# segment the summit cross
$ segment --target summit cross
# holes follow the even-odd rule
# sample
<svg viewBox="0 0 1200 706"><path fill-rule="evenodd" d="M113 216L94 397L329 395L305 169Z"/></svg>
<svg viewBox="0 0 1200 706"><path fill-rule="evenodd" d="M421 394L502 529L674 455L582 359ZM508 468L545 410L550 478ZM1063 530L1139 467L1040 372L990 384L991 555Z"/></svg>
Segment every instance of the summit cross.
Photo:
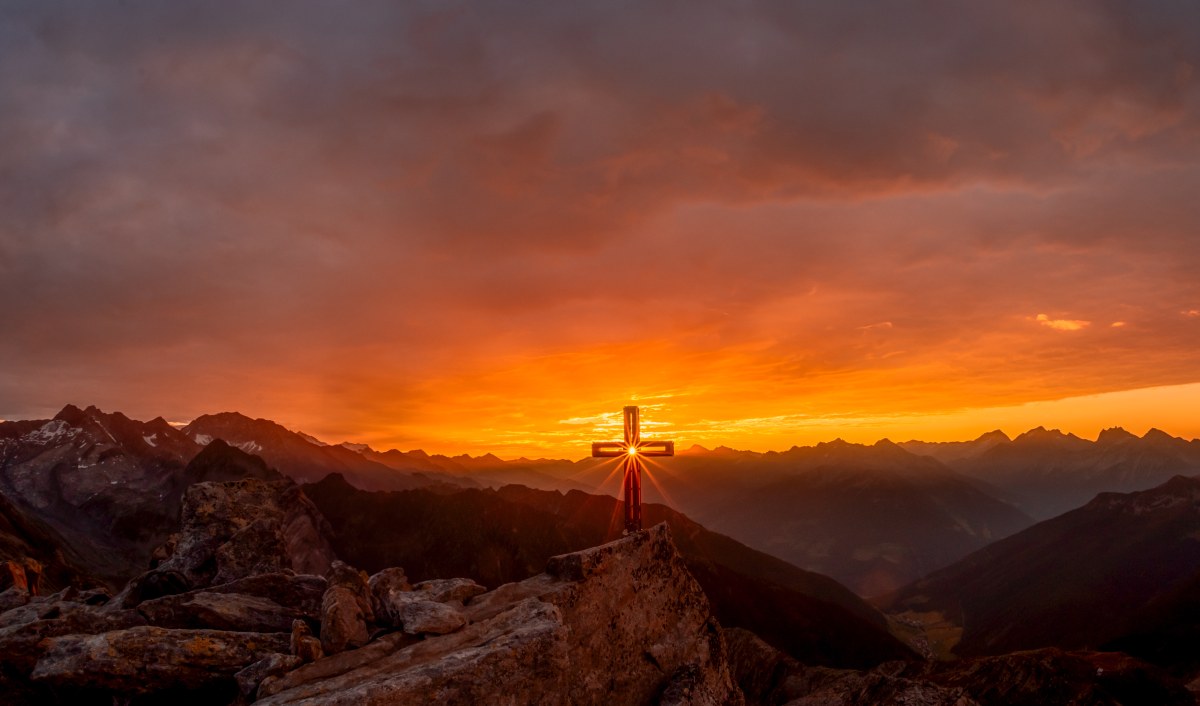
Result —
<svg viewBox="0 0 1200 706"><path fill-rule="evenodd" d="M592 442L592 456L600 458L622 457L625 531L631 533L642 529L641 495L642 457L674 456L674 441L645 441L641 439L640 430L639 407L627 405L624 409L624 442Z"/></svg>

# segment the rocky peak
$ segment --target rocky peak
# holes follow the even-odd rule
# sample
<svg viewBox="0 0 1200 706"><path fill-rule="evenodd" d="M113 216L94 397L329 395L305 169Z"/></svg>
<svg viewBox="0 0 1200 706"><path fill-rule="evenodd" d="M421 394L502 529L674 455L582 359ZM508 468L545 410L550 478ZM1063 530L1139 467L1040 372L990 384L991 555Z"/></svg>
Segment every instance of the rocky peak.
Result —
<svg viewBox="0 0 1200 706"><path fill-rule="evenodd" d="M1172 436L1166 432L1156 428L1151 428L1143 435L1142 440L1158 443L1171 444L1179 440L1177 438Z"/></svg>
<svg viewBox="0 0 1200 706"><path fill-rule="evenodd" d="M1002 443L1012 441L1006 433L998 429L980 435L975 441L979 442Z"/></svg>
<svg viewBox="0 0 1200 706"><path fill-rule="evenodd" d="M186 490L183 502L180 536L172 554L151 573L162 576L178 575L186 588L196 588L272 571L292 570L298 573L325 574L334 558L329 539L328 522L291 480L271 481L245 479L240 481L195 483Z"/></svg>
<svg viewBox="0 0 1200 706"><path fill-rule="evenodd" d="M284 480L284 476L273 469L261 458L231 446L217 438L204 447L188 464L184 471L185 483L189 485L199 482L220 482L253 478L270 481Z"/></svg>
<svg viewBox="0 0 1200 706"><path fill-rule="evenodd" d="M1131 433L1120 427L1113 427L1102 430L1097 438L1097 444L1106 445L1113 445L1133 441L1137 441L1138 437Z"/></svg>

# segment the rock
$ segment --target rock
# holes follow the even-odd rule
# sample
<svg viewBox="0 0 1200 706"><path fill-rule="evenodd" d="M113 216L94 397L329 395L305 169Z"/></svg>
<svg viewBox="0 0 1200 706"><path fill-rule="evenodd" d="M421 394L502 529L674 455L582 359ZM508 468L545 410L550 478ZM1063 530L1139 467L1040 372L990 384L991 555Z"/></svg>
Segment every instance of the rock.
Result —
<svg viewBox="0 0 1200 706"><path fill-rule="evenodd" d="M413 590L407 579L404 569L400 567L392 567L381 570L368 578L368 585L373 595L390 590L409 591Z"/></svg>
<svg viewBox="0 0 1200 706"><path fill-rule="evenodd" d="M293 621L289 646L291 654L299 658L303 664L321 659L324 655L320 640L312 636L311 629L306 621L297 619Z"/></svg>
<svg viewBox="0 0 1200 706"><path fill-rule="evenodd" d="M10 587L0 593L0 613L2 613L24 605L29 602L30 598L28 591L14 587Z"/></svg>
<svg viewBox="0 0 1200 706"><path fill-rule="evenodd" d="M116 610L131 609L144 601L186 592L192 589L190 581L182 572L168 569L154 569L133 579L107 604Z"/></svg>
<svg viewBox="0 0 1200 706"><path fill-rule="evenodd" d="M783 704L800 695L787 692L787 676L801 668L799 663L784 653L769 645L752 632L739 628L724 628L723 633L726 641L728 658L733 676L749 704Z"/></svg>
<svg viewBox="0 0 1200 706"><path fill-rule="evenodd" d="M184 494L181 529L173 553L159 565L155 572L178 571L187 579L190 588L201 588L259 574L290 570L306 574L325 574L334 556L328 537L328 523L297 486L289 480L275 481L246 479L232 482L202 482L190 486Z"/></svg>
<svg viewBox="0 0 1200 706"><path fill-rule="evenodd" d="M360 647L369 641L368 622L374 620L366 575L339 561L333 561L329 575L329 586L322 599L321 623L320 632L323 651L327 654L335 654L349 648Z"/></svg>
<svg viewBox="0 0 1200 706"><path fill-rule="evenodd" d="M557 606L535 599L526 599L482 624L471 625L458 633L414 642L402 633L394 633L359 650L347 652L306 665L278 679L265 681L260 687L260 705L273 706L281 704L378 706L412 703L482 704L495 703L565 706L570 665L568 633Z"/></svg>
<svg viewBox="0 0 1200 706"><path fill-rule="evenodd" d="M3 671L27 676L32 669L46 647L45 639L71 634L89 634L130 628L146 624L144 618L135 611L105 611L80 604L41 606L48 610L40 615L46 616L0 628L0 665L5 666Z"/></svg>
<svg viewBox="0 0 1200 706"><path fill-rule="evenodd" d="M372 607L376 615L376 620L385 621L382 605L387 595L392 592L407 592L412 591L412 587L409 583L403 569L398 567L390 567L382 570L371 576L368 581L368 586L372 600Z"/></svg>
<svg viewBox="0 0 1200 706"><path fill-rule="evenodd" d="M418 598L401 602L392 609L404 631L409 634L427 634L440 635L455 632L466 624L466 619L461 611L448 604Z"/></svg>
<svg viewBox="0 0 1200 706"><path fill-rule="evenodd" d="M281 675L298 667L303 663L301 658L291 654L273 653L241 670L234 675L240 697L246 702L253 701L262 682L269 677L275 677Z"/></svg>
<svg viewBox="0 0 1200 706"><path fill-rule="evenodd" d="M143 695L169 689L202 689L223 681L231 681L234 675L245 667L271 654L287 650L288 635L204 630L170 630L153 627L137 627L92 635L69 635L50 639L43 655L33 670L32 680L52 686L101 690L125 696Z"/></svg>
<svg viewBox="0 0 1200 706"><path fill-rule="evenodd" d="M108 589L101 587L89 589L80 592L78 598L79 601L87 605L98 606L107 604L112 598L112 594Z"/></svg>
<svg viewBox="0 0 1200 706"><path fill-rule="evenodd" d="M37 594L37 580L34 581L32 587L25 566L17 561L9 560L0 563L0 585L13 588L28 594Z"/></svg>
<svg viewBox="0 0 1200 706"><path fill-rule="evenodd" d="M260 632L287 632L296 618L319 620L321 600L328 583L323 577L285 573L272 573L248 577L221 585L141 602L137 609L151 625L170 628L211 629Z"/></svg>
<svg viewBox="0 0 1200 706"><path fill-rule="evenodd" d="M401 633L389 634L371 644L305 665L260 687L262 704L362 704L366 706L400 703L493 703L500 699L507 704L646 704L668 695L681 704L742 704L741 694L732 681L720 628L711 617L709 603L675 550L665 524L594 549L552 559L546 573L473 598L463 612L469 623L455 632L414 641ZM411 603L417 603L436 592L413 591ZM431 603L456 610L454 603Z"/></svg>
<svg viewBox="0 0 1200 706"><path fill-rule="evenodd" d="M36 621L60 618L64 615L84 610L84 605L73 602L54 601L56 602L31 602L25 605L8 611L0 615L0 628L6 628Z"/></svg>
<svg viewBox="0 0 1200 706"><path fill-rule="evenodd" d="M426 593L428 600L444 603L454 601L466 602L475 596L488 592L486 588L469 579L461 578L424 581L415 585L412 590Z"/></svg>
<svg viewBox="0 0 1200 706"><path fill-rule="evenodd" d="M297 609L282 606L268 598L232 593L218 593L201 591L144 602L137 609L146 619L148 624L160 627L222 630L252 632L288 632L294 620L305 615Z"/></svg>

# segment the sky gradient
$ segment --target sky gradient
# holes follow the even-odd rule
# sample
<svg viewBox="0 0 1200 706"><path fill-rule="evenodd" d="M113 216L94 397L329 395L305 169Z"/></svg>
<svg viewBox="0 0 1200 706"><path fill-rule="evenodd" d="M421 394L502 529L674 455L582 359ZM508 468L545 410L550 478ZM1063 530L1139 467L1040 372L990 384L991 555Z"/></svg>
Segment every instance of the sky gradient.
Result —
<svg viewBox="0 0 1200 706"><path fill-rule="evenodd" d="M46 417L68 402L177 421L226 409L269 418L328 440L445 452L585 456L588 442L613 430L623 404L642 404L653 431L690 443L762 450L831 439L948 439L1048 425L1091 436L1107 425L1200 437L1200 3L1184 2L522 2L324 2L262 3L14 0L0 5L0 418Z"/></svg>

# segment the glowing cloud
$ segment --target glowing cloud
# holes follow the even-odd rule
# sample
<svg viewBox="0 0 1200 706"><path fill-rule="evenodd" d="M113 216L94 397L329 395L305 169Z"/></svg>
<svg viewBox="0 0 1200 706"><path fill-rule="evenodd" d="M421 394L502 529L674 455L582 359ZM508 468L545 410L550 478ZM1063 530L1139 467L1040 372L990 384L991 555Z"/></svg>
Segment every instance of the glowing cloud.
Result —
<svg viewBox="0 0 1200 706"><path fill-rule="evenodd" d="M1092 322L1083 320L1051 319L1046 314L1039 314L1035 319L1038 323L1049 328L1062 331L1079 331L1089 326Z"/></svg>

